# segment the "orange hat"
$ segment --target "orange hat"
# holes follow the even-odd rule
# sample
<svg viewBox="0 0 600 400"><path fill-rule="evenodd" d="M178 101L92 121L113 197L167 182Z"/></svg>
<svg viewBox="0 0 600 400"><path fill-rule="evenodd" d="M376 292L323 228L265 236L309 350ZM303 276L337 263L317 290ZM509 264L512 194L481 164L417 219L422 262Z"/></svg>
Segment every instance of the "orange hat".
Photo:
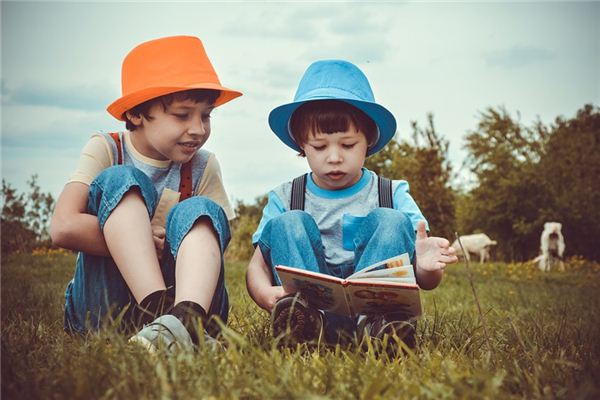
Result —
<svg viewBox="0 0 600 400"><path fill-rule="evenodd" d="M215 103L216 107L242 95L242 93L222 86L199 38L190 36L175 36L157 39L142 43L129 52L123 61L122 70L122 96L107 107L107 111L117 119L124 120L123 116L126 111L148 100L164 95L180 91L195 89L212 89L222 91Z"/></svg>

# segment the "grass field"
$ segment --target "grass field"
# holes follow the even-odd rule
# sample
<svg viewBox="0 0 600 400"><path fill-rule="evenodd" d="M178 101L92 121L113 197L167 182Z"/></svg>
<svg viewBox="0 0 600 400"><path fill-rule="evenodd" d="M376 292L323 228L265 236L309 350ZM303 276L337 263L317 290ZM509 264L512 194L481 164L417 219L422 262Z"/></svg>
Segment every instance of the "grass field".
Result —
<svg viewBox="0 0 600 400"><path fill-rule="evenodd" d="M444 281L435 291L423 292L424 317L419 321L417 335L420 346L416 352L397 358L377 357L373 352L335 348L278 350L269 335L268 316L253 304L244 288L244 264L228 262L226 268L232 308L225 339L227 350L214 354L205 349L173 357L151 356L138 347L127 344L124 337L105 331L82 338L67 336L62 329L63 289L72 275L75 256L61 252L39 252L34 254L15 256L2 260L1 327L2 399L86 399L293 398L330 399L475 398L502 399L525 398L598 399L600 395L600 266L577 259L569 260L566 272L541 273L528 264L504 264L472 265L470 270L487 325L487 337L481 323L469 281L469 271L461 264L448 268Z"/></svg>

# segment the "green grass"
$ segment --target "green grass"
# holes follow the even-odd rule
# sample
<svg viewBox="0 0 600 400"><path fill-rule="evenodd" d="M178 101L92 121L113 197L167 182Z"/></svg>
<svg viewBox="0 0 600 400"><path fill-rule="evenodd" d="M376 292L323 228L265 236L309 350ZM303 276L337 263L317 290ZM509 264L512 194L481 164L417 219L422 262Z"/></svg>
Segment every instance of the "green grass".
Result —
<svg viewBox="0 0 600 400"><path fill-rule="evenodd" d="M420 345L418 351L399 358L377 357L373 352L332 348L278 350L269 335L268 316L251 302L244 285L244 263L228 262L226 269L232 307L225 338L227 350L216 355L205 350L173 357L151 356L141 349L127 344L126 338L107 330L83 338L69 336L62 331L62 311L64 287L72 275L74 263L73 255L41 253L11 257L2 261L1 325L2 365L2 399L42 399L235 398L330 398L334 399L377 398L479 398L500 399L523 398L600 398L600 364L600 267L576 258L567 264L567 272L540 273L530 265L489 264L471 266L472 275L488 328L489 342L484 334L469 281L469 271L461 264L448 268L444 281L436 290L422 293L424 315L419 323L417 334Z"/></svg>

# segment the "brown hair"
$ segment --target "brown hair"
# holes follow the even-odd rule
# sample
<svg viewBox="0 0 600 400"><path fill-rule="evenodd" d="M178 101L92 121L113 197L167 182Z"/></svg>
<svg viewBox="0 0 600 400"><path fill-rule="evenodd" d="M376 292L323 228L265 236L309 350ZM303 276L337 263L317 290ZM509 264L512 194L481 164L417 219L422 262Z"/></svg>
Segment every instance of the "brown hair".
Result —
<svg viewBox="0 0 600 400"><path fill-rule="evenodd" d="M140 104L130 109L129 112L135 116L142 115L145 119L150 119L149 110L157 103L161 103L164 111L175 101L179 101L192 100L197 103L204 102L206 101L208 104L213 105L219 96L221 92L217 90L207 89L192 89L190 90L180 91L157 97ZM137 128L129 119L126 112L124 116L126 124L126 130L133 131Z"/></svg>
<svg viewBox="0 0 600 400"><path fill-rule="evenodd" d="M352 126L365 135L369 147L377 140L377 127L374 121L360 109L345 102L336 100L319 100L305 103L298 108L291 116L289 125L291 133L295 141L300 147L308 141L309 135L317 133L324 133L328 134L347 131ZM298 155L305 156L302 150Z"/></svg>

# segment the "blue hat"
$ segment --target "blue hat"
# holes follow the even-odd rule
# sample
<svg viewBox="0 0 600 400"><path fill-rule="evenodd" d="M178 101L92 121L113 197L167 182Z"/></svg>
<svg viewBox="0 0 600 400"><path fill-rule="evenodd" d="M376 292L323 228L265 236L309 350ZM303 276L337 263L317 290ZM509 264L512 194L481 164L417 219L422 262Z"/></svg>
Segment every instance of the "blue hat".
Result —
<svg viewBox="0 0 600 400"><path fill-rule="evenodd" d="M294 102L277 107L270 112L269 119L269 124L274 133L288 146L297 151L302 151L294 140L289 129L289 120L296 109L306 102L318 100L339 100L353 105L368 115L375 123L378 129L378 137L376 141L369 149L367 155L374 154L383 148L394 136L396 129L396 120L390 111L375 102L374 96L368 80L361 70L352 63L342 60L320 60L310 65L303 75L294 98Z"/></svg>

